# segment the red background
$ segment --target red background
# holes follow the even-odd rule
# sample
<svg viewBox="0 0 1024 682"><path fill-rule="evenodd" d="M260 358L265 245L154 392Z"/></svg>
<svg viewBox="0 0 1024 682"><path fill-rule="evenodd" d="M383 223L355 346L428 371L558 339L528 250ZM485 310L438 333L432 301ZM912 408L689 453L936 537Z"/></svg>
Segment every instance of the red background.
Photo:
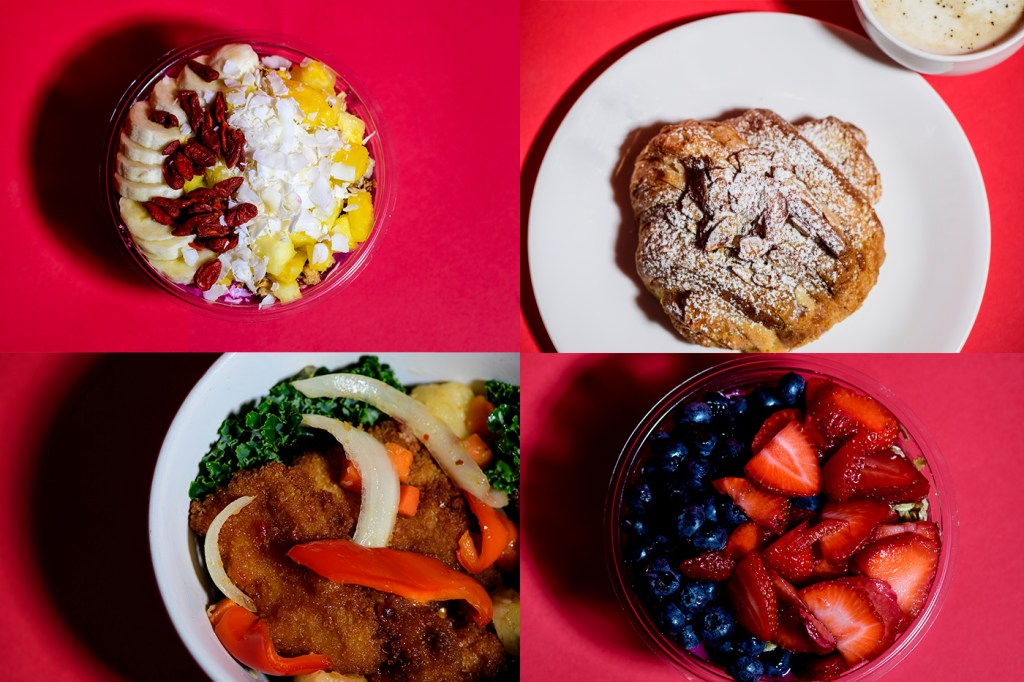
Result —
<svg viewBox="0 0 1024 682"><path fill-rule="evenodd" d="M526 254L526 223L534 182L546 149L560 122L584 90L609 66L634 47L665 30L704 16L739 11L778 11L807 15L864 34L854 14L852 0L691 0L687 2L522 0L520 47L520 140L522 251ZM930 83L954 112L973 147L985 181L990 206L992 234L991 262L985 299L964 351L1003 351L1024 349L1024 289L1019 284L1020 187L1024 184L1024 137L1020 133L1020 113L1024 106L1024 54L1019 53L1002 64L982 73L963 77L927 77ZM522 261L521 346L522 351L554 350L536 307L525 256Z"/></svg>
<svg viewBox="0 0 1024 682"><path fill-rule="evenodd" d="M92 2L62 1L6 3L0 55L7 76L0 111L0 173L3 202L5 330L0 350L285 350L371 347L381 350L515 350L518 285L516 174L512 161L516 117L516 3L390 1L386 2L201 2L197 0ZM259 324L225 321L186 309L152 285L121 251L98 191L98 166L108 120L119 98L134 78L168 49L208 33L249 29L298 36L313 54L334 54L378 102L388 130L398 176L396 210L377 254L355 283L304 311Z"/></svg>
<svg viewBox="0 0 1024 682"><path fill-rule="evenodd" d="M523 680L637 680L673 682L682 679L647 648L630 627L611 590L604 566L602 509L614 461L635 425L665 393L698 371L723 360L718 356L682 355L576 355L529 354L522 357L524 530L522 590L525 596ZM1020 656L1024 594L1020 587L1024 558L1018 545L1024 533L1024 519L1019 511L1020 483L1024 474L1019 428L1024 416L1019 387L1024 386L1024 355L901 355L829 356L874 378L895 392L929 430L949 464L960 513L959 553L950 591L933 627L906 660L885 679L899 682L1024 679L1024 660Z"/></svg>

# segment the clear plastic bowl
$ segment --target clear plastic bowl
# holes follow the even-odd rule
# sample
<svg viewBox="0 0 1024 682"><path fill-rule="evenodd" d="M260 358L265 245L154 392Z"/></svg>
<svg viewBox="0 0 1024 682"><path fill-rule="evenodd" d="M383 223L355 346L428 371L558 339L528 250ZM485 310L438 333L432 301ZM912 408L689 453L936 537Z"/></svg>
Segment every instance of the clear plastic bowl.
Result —
<svg viewBox="0 0 1024 682"><path fill-rule="evenodd" d="M707 391L718 391L727 395L765 384L773 384L787 371L796 371L802 375L823 377L870 395L889 409L900 421L903 431L899 444L910 458L924 457L928 465L922 472L930 482L929 507L930 519L939 525L942 540L938 570L925 606L909 628L880 656L845 673L840 679L844 682L866 682L880 679L899 664L921 640L933 623L949 591L958 541L959 518L950 473L937 446L912 411L882 384L846 366L816 357L794 355L783 358L767 357L746 357L726 362L703 371L673 389L652 408L637 426L627 441L616 463L606 500L605 515L607 538L606 558L613 586L622 607L643 641L687 679L711 682L723 682L732 679L723 669L688 651L661 633L630 585L622 554L621 515L624 491L637 476L648 456L647 440L651 434L670 422L673 409L679 405L699 398Z"/></svg>
<svg viewBox="0 0 1024 682"><path fill-rule="evenodd" d="M161 289L186 306L223 317L264 319L303 308L330 293L336 292L353 280L372 258L383 235L395 201L395 169L390 156L389 140L379 109L362 85L355 81L350 72L328 54L313 55L296 39L245 32L237 32L211 36L168 52L132 83L122 97L111 118L105 155L102 161L100 181L117 236L131 258ZM148 98L155 83L165 75L176 76L188 59L207 54L223 44L248 43L261 56L276 55L297 63L308 57L325 63L339 74L335 90L345 92L348 110L366 123L367 148L375 163L373 175L377 185L373 193L374 222L369 238L349 254L335 254L335 265L325 272L320 283L304 287L301 298L287 304L276 303L260 310L258 301L230 302L223 300L207 301L196 286L173 283L155 269L136 245L123 222L118 205L119 195L113 183L121 134L130 108L137 101Z"/></svg>

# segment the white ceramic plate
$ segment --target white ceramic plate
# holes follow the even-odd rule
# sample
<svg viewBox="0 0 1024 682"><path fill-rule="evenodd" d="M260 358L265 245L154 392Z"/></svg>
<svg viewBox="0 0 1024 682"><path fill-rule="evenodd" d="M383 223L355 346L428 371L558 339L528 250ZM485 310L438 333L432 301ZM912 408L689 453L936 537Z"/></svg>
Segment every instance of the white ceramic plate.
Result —
<svg viewBox="0 0 1024 682"><path fill-rule="evenodd" d="M701 351L675 335L655 298L645 290L632 264L637 235L627 197L631 163L626 164L661 125L689 118L704 119L751 108L770 108L789 120L834 115L864 129L885 190L876 210L885 229L887 257L876 285L860 309L803 349L810 352L865 351L957 352L966 340L981 302L988 270L990 235L988 207L982 177L968 140L950 110L923 78L896 65L865 38L805 17L770 13L745 13L706 18L665 32L630 51L599 76L576 102L554 135L538 174L529 217L528 248L533 288L546 329L559 352Z"/></svg>
<svg viewBox="0 0 1024 682"><path fill-rule="evenodd" d="M200 665L215 682L253 682L253 677L227 654L213 632L205 613L208 602L205 572L200 563L188 524L188 486L198 472L198 462L215 438L221 421L244 403L264 395L272 385L311 364L337 368L355 361L360 354L320 354L229 354L219 359L196 385L179 410L164 441L156 466L150 500L149 529L151 552L160 592L174 625L187 647ZM381 359L393 367L400 381L409 384L446 380L469 382L479 379L497 379L519 384L519 354L417 354L380 354Z"/></svg>

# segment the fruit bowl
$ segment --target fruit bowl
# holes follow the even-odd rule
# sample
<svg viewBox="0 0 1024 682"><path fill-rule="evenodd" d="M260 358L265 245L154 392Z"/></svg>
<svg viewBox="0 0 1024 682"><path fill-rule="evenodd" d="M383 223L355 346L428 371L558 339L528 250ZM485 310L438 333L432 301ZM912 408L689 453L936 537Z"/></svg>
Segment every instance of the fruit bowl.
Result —
<svg viewBox="0 0 1024 682"><path fill-rule="evenodd" d="M922 603L915 603L913 620L906 624L911 617L904 615L900 628L904 628L893 641L890 636L870 658L834 674L844 681L878 680L901 662L920 641L933 623L949 589L957 545L958 515L950 474L939 449L914 414L890 391L878 382L843 365L814 357L793 356L782 359L767 356L742 358L718 365L694 376L671 391L655 405L639 423L623 447L614 470L606 500L605 519L608 540L606 549L607 565L619 601L636 631L649 647L688 679L716 681L735 679L723 667L711 661L702 637L691 633L704 627L706 610L689 616L683 610L687 631L682 620L672 615L666 603L676 600L682 592L672 597L659 598L652 585L640 585L640 565L645 566L643 575L649 577L654 557L669 556L674 564L682 556L689 556L681 542L691 542L697 547L695 534L690 541L669 535L663 515L648 515L664 525L655 527L655 543L630 541L632 537L642 538L634 520L645 518L637 511L637 492L641 479L660 474L654 471L664 457L656 462L651 450L656 441L671 442L666 434L671 428L688 419L686 406L703 399L711 391L726 396L725 404L737 402L741 395L754 402L748 393L759 387L773 387L787 373L794 372L807 380L827 380L839 388L868 396L889 411L898 423L895 444L911 462L917 461L920 474L928 483L926 520L937 525L942 545L933 549L936 553L934 578ZM750 450L751 433L759 429L766 416L786 405L767 408L742 435L734 433L736 440L745 441L748 453L758 454L758 449ZM718 582L718 592L708 595L712 606L722 602L728 611L732 596L724 597L732 582ZM759 552L766 552L781 533L785 538L794 528L790 525L759 545ZM878 546L881 541L874 534L871 541L862 541L855 551L866 555L873 544ZM815 679L807 674L784 673L782 679ZM710 499L718 499L719 518L724 508L721 495L715 498L712 489ZM834 502L823 492L818 498L828 505ZM645 547L657 548L659 540L667 550L652 549L647 556ZM703 495L708 491L698 488L686 503L690 504L695 494ZM707 476L709 490L712 477L718 480L713 470ZM719 455L716 448L712 457L704 455L706 463ZM752 456L747 453L739 465ZM696 446L691 442L689 446L691 453ZM684 573L682 585L688 586ZM924 516L919 504L915 509ZM821 471L828 468L826 459ZM903 521L886 521L895 525ZM823 488L833 482L822 482ZM649 466L647 477L642 472ZM674 630L670 637L665 630ZM735 567L742 563L737 557ZM726 492L716 485L719 493ZM710 548L722 549L720 544ZM760 675L748 679L762 679ZM776 679L767 675L763 679ZM729 654L738 657L740 652Z"/></svg>
<svg viewBox="0 0 1024 682"><path fill-rule="evenodd" d="M378 109L365 90L334 59L314 56L291 40L246 33L216 35L168 52L129 86L112 116L100 181L116 233L130 258L166 293L191 308L231 318L271 316L301 308L353 281L374 255L393 209L395 180L388 138Z"/></svg>

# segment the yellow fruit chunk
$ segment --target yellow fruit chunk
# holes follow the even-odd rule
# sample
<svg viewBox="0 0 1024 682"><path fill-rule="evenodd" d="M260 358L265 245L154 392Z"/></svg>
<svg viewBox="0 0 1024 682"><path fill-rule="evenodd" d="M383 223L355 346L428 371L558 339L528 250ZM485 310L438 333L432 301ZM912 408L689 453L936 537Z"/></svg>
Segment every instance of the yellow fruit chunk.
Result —
<svg viewBox="0 0 1024 682"><path fill-rule="evenodd" d="M354 143L350 143L348 149L342 148L334 155L333 160L355 168L355 181L361 179L365 174L369 164L369 154L367 148L360 144Z"/></svg>
<svg viewBox="0 0 1024 682"><path fill-rule="evenodd" d="M291 69L291 74L293 78L307 85L333 95L335 90L336 74L321 62L311 60L303 64L296 64Z"/></svg>
<svg viewBox="0 0 1024 682"><path fill-rule="evenodd" d="M296 81L288 81L289 95L297 102L309 121L323 126L330 127L337 125L338 108L333 108L328 101L328 96L322 91Z"/></svg>
<svg viewBox="0 0 1024 682"><path fill-rule="evenodd" d="M281 269L277 276L277 281L283 284L296 281L305 266L307 258L305 250L295 254Z"/></svg>
<svg viewBox="0 0 1024 682"><path fill-rule="evenodd" d="M347 112L340 112L338 117L337 124L343 133L343 139L350 144L358 145L362 145L365 131L365 123L357 117Z"/></svg>
<svg viewBox="0 0 1024 682"><path fill-rule="evenodd" d="M369 192L362 190L357 190L347 199L346 214L350 222L351 239L360 244L369 237L373 224L373 215L372 198Z"/></svg>
<svg viewBox="0 0 1024 682"><path fill-rule="evenodd" d="M345 237L348 241L348 245L350 250L355 248L358 244L352 239L351 226L348 216L343 214L335 220L330 230L331 234L339 234Z"/></svg>
<svg viewBox="0 0 1024 682"><path fill-rule="evenodd" d="M237 174L236 170L228 169L223 162L218 160L217 164L205 171L204 180L204 184L208 187L212 187L216 184Z"/></svg>
<svg viewBox="0 0 1024 682"><path fill-rule="evenodd" d="M290 239L276 235L266 234L257 239L254 250L258 256L268 258L267 267L268 274L277 277L285 266L295 255L295 250Z"/></svg>
<svg viewBox="0 0 1024 682"><path fill-rule="evenodd" d="M204 175L197 175L186 181L183 188L183 192L187 193L204 186Z"/></svg>
<svg viewBox="0 0 1024 682"><path fill-rule="evenodd" d="M277 289L272 292L278 300L279 300L283 303L289 303L302 297L298 285L294 282L290 282L288 283L281 283Z"/></svg>
<svg viewBox="0 0 1024 682"><path fill-rule="evenodd" d="M315 244L305 247L309 265L311 268L318 272L322 272L328 269L333 263L332 253L328 244L324 244L327 246L327 257L321 262L314 262Z"/></svg>
<svg viewBox="0 0 1024 682"><path fill-rule="evenodd" d="M315 244L316 240L311 236L304 232L298 232L291 234L291 241L296 250Z"/></svg>

